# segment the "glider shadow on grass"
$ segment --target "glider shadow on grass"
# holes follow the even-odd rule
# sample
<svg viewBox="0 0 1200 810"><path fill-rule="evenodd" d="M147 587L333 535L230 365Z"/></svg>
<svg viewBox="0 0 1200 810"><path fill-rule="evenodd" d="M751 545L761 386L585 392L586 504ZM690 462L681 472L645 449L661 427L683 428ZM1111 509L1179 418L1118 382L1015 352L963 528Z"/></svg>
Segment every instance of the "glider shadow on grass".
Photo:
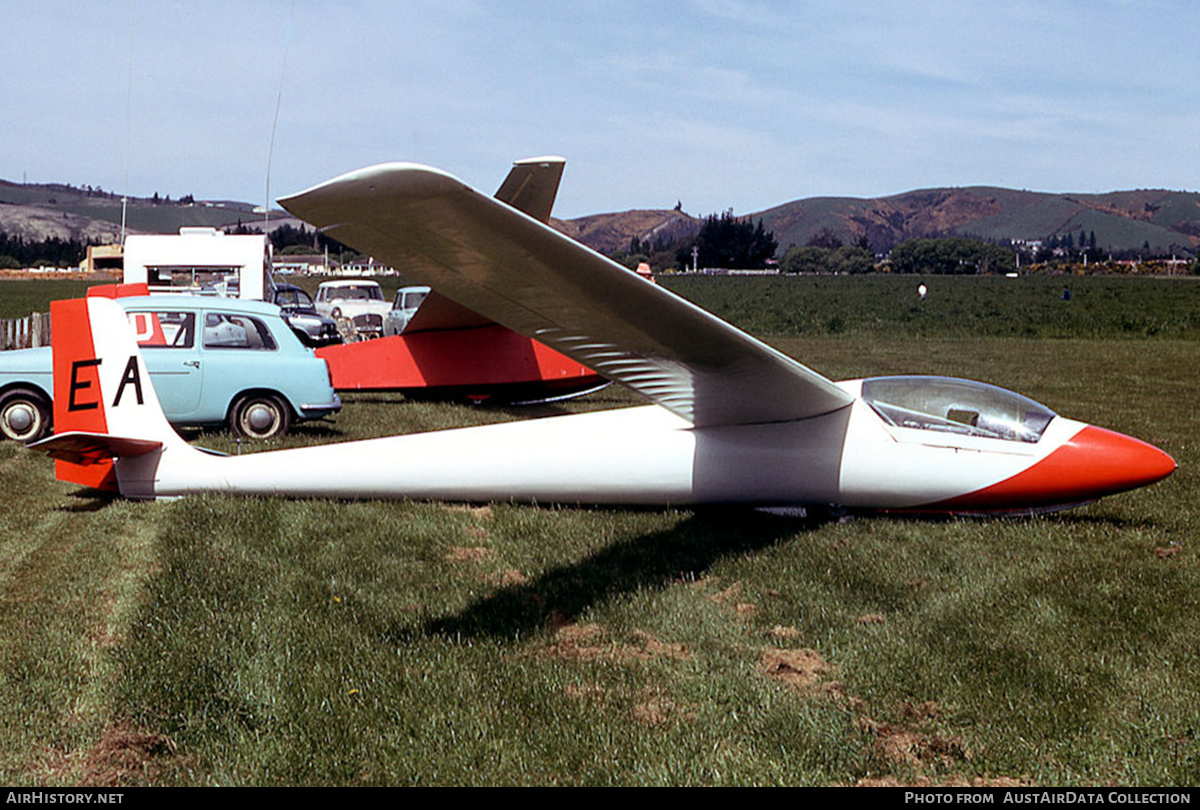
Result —
<svg viewBox="0 0 1200 810"><path fill-rule="evenodd" d="M671 529L613 544L580 560L549 569L525 584L506 586L488 596L480 598L456 614L428 620L418 628L407 628L389 633L398 644L423 636L509 640L542 630L550 624L574 621L586 611L615 597L641 590L662 590L673 584L701 579L715 564L726 558L755 553L823 524L825 517L789 517L742 508L713 508L698 510Z"/></svg>

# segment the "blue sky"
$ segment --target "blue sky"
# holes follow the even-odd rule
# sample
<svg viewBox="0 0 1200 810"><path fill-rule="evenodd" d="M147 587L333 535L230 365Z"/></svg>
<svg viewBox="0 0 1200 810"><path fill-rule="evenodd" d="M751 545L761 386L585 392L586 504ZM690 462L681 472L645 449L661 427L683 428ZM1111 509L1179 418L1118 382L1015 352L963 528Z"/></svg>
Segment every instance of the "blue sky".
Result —
<svg viewBox="0 0 1200 810"><path fill-rule="evenodd" d="M262 201L268 192L275 198L372 163L403 159L434 165L492 192L515 158L557 153L569 159L555 214L566 217L634 208L670 208L680 200L687 212L702 215L731 208L740 215L811 196L878 196L932 186L994 185L1044 191L1092 192L1131 188L1200 189L1200 12L1191 2L1092 0L754 2L750 0L599 1L379 0L246 0L70 2L66 0L5 0L0 80L0 179L88 184L119 192ZM270 149L277 98L280 117Z"/></svg>

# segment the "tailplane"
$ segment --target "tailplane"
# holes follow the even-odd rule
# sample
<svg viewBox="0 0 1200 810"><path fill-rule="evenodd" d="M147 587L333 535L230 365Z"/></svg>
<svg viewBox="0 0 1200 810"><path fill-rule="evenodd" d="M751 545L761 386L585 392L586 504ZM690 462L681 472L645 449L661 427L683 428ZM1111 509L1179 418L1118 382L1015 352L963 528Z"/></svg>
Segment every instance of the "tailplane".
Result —
<svg viewBox="0 0 1200 810"><path fill-rule="evenodd" d="M51 302L53 361L55 435L29 446L56 458L56 475L59 479L107 491L119 491L113 460L161 451L166 446L186 445L165 418L124 310L110 298L93 296L88 298Z"/></svg>

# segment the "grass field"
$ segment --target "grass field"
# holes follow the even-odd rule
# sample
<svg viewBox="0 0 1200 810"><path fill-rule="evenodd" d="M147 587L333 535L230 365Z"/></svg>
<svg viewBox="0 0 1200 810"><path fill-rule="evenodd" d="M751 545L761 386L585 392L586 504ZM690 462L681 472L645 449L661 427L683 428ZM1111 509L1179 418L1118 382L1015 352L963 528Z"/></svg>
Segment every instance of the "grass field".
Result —
<svg viewBox="0 0 1200 810"><path fill-rule="evenodd" d="M25 317L34 312L49 312L49 301L61 298L68 298L84 295L89 285L87 281L67 280L34 280L0 279L0 318L16 319Z"/></svg>
<svg viewBox="0 0 1200 810"><path fill-rule="evenodd" d="M1068 415L1145 438L1175 455L1180 470L1161 484L1057 515L1029 519L805 521L747 510L619 509L199 497L164 503L111 502L54 480L50 463L8 442L0 448L0 673L0 782L15 785L356 785L360 784L813 785L891 784L1194 785L1200 782L1200 568L1197 562L1200 419L1195 410L1200 283L1184 280L1075 278L1071 303L1058 301L1062 280L937 279L914 314L916 280L868 277L762 285L762 279L673 279L681 292L722 312L832 378L913 371L962 375L1016 389ZM280 444L328 441L629 404L633 396L611 388L576 403L527 411L494 411L375 395L352 398L334 423L309 426ZM207 433L197 443L233 451L229 437ZM1091 300L1090 316L1054 317Z"/></svg>

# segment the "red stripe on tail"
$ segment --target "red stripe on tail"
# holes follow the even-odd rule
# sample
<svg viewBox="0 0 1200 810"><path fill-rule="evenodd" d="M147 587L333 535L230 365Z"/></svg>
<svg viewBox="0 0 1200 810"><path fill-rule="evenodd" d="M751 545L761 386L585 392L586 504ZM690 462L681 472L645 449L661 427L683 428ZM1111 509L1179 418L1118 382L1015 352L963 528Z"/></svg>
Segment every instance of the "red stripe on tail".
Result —
<svg viewBox="0 0 1200 810"><path fill-rule="evenodd" d="M51 302L54 392L54 427L56 434L74 430L98 433L108 433L98 371L99 362L94 347L86 298ZM108 460L85 466L63 461L56 461L56 477L61 480L108 491L118 491L113 462Z"/></svg>

